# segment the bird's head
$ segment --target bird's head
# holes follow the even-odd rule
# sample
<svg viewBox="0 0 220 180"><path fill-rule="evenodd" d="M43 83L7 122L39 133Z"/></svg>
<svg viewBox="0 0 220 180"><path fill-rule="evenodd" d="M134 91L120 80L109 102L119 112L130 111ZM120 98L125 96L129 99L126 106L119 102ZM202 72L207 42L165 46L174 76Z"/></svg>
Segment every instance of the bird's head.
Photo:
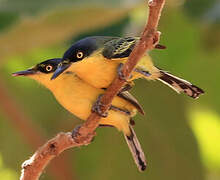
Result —
<svg viewBox="0 0 220 180"><path fill-rule="evenodd" d="M103 48L105 43L106 42L112 39L112 37L96 36L91 36L78 41L71 46L64 54L62 59L57 69L53 75L51 79L55 79L57 77L63 72L70 67L72 63L77 63L75 62L81 61L86 58L89 57L96 51Z"/></svg>
<svg viewBox="0 0 220 180"><path fill-rule="evenodd" d="M12 76L24 76L35 80L46 86L51 83L51 82L50 78L52 74L57 69L59 62L60 64L61 58L53 58L55 59L50 59L42 62L38 64L33 67L26 70L13 73Z"/></svg>

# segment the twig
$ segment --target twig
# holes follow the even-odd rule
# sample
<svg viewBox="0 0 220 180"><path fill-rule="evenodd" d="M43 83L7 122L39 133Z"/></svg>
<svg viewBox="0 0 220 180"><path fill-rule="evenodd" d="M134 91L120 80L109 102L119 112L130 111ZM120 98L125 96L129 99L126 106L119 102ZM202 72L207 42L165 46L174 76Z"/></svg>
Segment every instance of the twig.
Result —
<svg viewBox="0 0 220 180"><path fill-rule="evenodd" d="M79 135L73 139L70 135L70 133L64 134L60 134L53 139L48 142L39 150L27 161L23 167L21 180L36 180L40 175L44 168L49 162L53 158L59 154L66 149L83 145L88 145L93 137L95 129L98 127L100 118L102 118L97 114L92 112L87 120L80 128L78 131ZM139 42L135 47L124 66L123 67L122 72L125 78L128 78L141 57L143 56L145 52L151 50L156 46L159 41L160 34L157 30L157 28L160 17L165 1L166 0L149 0L149 13L147 25L146 25ZM101 99L102 105L102 113L106 112L109 108L113 99L118 93L123 86L127 82L117 77L114 81L109 87L106 91L104 95Z"/></svg>
<svg viewBox="0 0 220 180"><path fill-rule="evenodd" d="M39 176L40 176L44 169L50 161L52 159L57 156L65 150L71 148L89 144L92 140L93 136L88 137L86 141L78 142L74 141L74 140L71 133L59 133L57 136L50 140L43 146L39 149L37 151L29 160L25 161L22 165L22 173L20 179L21 180L38 180ZM65 179L65 177L62 178Z"/></svg>

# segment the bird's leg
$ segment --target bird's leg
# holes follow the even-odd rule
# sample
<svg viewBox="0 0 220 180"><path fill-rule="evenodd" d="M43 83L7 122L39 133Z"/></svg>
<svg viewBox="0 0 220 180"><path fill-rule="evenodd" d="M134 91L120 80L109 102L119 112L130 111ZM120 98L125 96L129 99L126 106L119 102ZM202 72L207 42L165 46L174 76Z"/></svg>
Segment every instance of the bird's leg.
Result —
<svg viewBox="0 0 220 180"><path fill-rule="evenodd" d="M78 125L73 129L72 133L72 137L73 139L77 139L78 136L80 136L79 130L81 126L82 125Z"/></svg>
<svg viewBox="0 0 220 180"><path fill-rule="evenodd" d="M143 75L147 77L151 76L152 75L149 71L145 71L140 69L135 68L134 71Z"/></svg>
<svg viewBox="0 0 220 180"><path fill-rule="evenodd" d="M130 111L123 109L113 106L112 107L111 105L110 110L121 112L128 116L132 115L131 114ZM135 125L135 121L131 118L130 119L130 125L133 126Z"/></svg>
<svg viewBox="0 0 220 180"><path fill-rule="evenodd" d="M130 116L131 115L130 111L116 107L111 105L110 108L110 110L117 111L124 113L126 115Z"/></svg>
<svg viewBox="0 0 220 180"><path fill-rule="evenodd" d="M119 93L122 92L131 90L133 86L132 83L128 83L124 86L123 86Z"/></svg>
<svg viewBox="0 0 220 180"><path fill-rule="evenodd" d="M101 101L101 97L104 95L100 94L102 95L99 95L96 101L92 107L92 112L95 112L100 116L104 118L108 116L108 112L103 113L101 109L103 105L102 105Z"/></svg>
<svg viewBox="0 0 220 180"><path fill-rule="evenodd" d="M122 71L123 65L123 63L120 63L117 69L117 73L119 77L119 79L123 80L127 82L127 78L125 76Z"/></svg>
<svg viewBox="0 0 220 180"><path fill-rule="evenodd" d="M91 138L90 136L86 137L80 137L82 135L79 133L79 129L80 129L82 125L81 124L79 125L75 125L77 126L73 129L72 134L72 138L76 141L74 142L80 143L78 141L79 137L81 138L79 139L83 138L85 140L89 140L87 139ZM94 136L95 136L95 132L91 134L89 134L93 137L92 138L90 141L90 142L94 141L95 137Z"/></svg>

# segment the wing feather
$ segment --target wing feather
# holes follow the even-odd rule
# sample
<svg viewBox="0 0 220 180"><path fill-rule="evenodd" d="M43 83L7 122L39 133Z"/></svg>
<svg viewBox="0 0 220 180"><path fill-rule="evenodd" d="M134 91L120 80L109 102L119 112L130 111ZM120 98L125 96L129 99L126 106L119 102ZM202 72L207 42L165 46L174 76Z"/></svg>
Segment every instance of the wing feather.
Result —
<svg viewBox="0 0 220 180"><path fill-rule="evenodd" d="M121 38L113 39L112 40L107 42L104 44L104 48L102 52L103 56L108 59L111 59L124 58L129 56L138 40L139 40L139 37L129 37L125 38Z"/></svg>

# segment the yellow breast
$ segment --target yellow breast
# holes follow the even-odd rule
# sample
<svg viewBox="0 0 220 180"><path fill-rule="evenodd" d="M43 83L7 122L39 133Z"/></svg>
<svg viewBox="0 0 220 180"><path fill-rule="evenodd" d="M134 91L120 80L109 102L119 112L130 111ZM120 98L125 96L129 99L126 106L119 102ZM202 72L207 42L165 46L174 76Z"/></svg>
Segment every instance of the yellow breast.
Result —
<svg viewBox="0 0 220 180"><path fill-rule="evenodd" d="M56 79L52 81L52 82L48 88L52 91L57 100L63 107L76 116L83 120L87 119L91 112L91 109L96 100L99 95L104 93L104 90L95 88L92 86L86 83L74 75L70 75L70 73L64 73ZM130 116L128 116L123 113L111 110L110 109L109 114L106 118L102 118L100 124L111 125L122 131L128 131L128 125L130 120ZM133 117L137 111L135 107L125 100L118 97L115 97L112 104L118 108L125 109L131 112Z"/></svg>
<svg viewBox="0 0 220 180"><path fill-rule="evenodd" d="M117 67L118 67L120 63L125 63L127 59L128 58L123 58L119 59L119 58L110 60L105 58L99 53L95 53L89 57L84 59L81 61L73 63L72 64L68 70L69 71L71 71L75 73L82 79L89 84L97 88L105 88L109 86L115 78L117 74ZM146 77L139 73L135 72L132 73L132 78L129 80L131 81L135 79L141 78L145 78L149 80L156 79L160 76L159 71L153 64L149 55L146 54L140 61L137 66L137 68L150 72L151 76L147 77Z"/></svg>
<svg viewBox="0 0 220 180"><path fill-rule="evenodd" d="M69 70L74 72L75 73L82 79L86 82L92 85L97 88L104 88L109 86L116 76L116 70L120 62L120 61L113 62L110 60L105 59L102 55L98 54L91 57L86 58L81 61L74 63L70 66Z"/></svg>

